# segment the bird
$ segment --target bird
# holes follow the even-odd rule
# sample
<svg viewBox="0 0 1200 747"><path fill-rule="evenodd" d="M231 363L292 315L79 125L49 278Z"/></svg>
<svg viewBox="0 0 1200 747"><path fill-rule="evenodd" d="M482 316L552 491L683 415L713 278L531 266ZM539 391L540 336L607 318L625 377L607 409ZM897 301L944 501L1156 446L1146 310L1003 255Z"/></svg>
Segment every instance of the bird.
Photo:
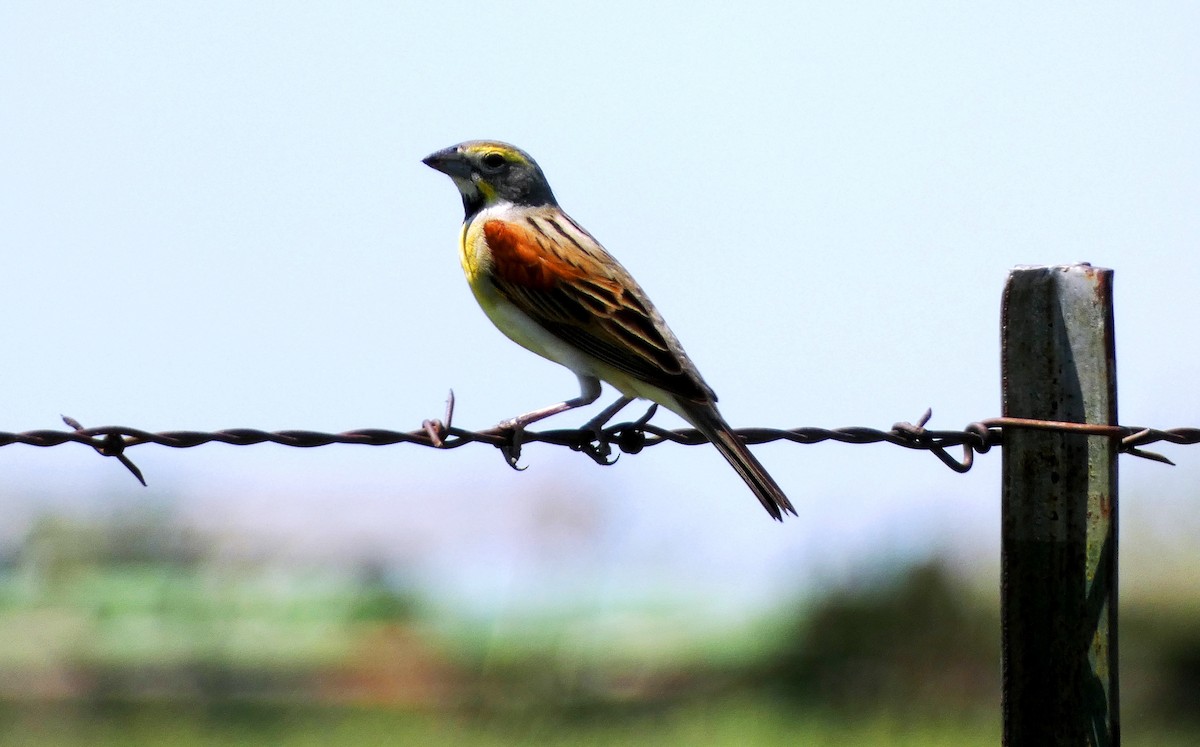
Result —
<svg viewBox="0 0 1200 747"><path fill-rule="evenodd" d="M495 326L517 344L576 373L581 395L501 422L500 427L519 430L546 417L594 403L601 395L603 380L622 393L620 398L587 424L596 429L635 398L650 400L678 414L709 440L747 484L772 518L781 522L784 513L797 513L781 488L717 410L717 398L643 289L606 249L560 207L541 168L527 152L505 142L475 139L439 150L422 159L424 164L450 177L461 195L465 215L459 238L460 261L475 299Z"/></svg>

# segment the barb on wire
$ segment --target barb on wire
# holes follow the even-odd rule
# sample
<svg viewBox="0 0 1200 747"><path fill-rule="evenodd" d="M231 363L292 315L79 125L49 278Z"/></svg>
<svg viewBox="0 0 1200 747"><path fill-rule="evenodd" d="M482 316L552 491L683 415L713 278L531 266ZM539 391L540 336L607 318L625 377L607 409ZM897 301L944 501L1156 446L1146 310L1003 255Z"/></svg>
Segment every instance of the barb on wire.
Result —
<svg viewBox="0 0 1200 747"><path fill-rule="evenodd" d="M125 442L120 433L105 433L102 437L90 438L85 442L92 446L99 454L115 458L128 469L143 486L147 485L141 470L124 454ZM76 433L83 434L86 430L78 421L71 417L64 415L60 417L66 425L74 429Z"/></svg>
<svg viewBox="0 0 1200 747"><path fill-rule="evenodd" d="M190 448L214 442L240 446L269 443L298 448L310 448L336 444L351 444L381 446L405 443L442 449L454 449L470 443L486 443L499 449L510 466L516 467L520 444L533 442L564 446L583 453L602 466L615 463L614 446L620 453L633 454L666 441L690 446L707 443L707 439L696 429L667 430L649 423L657 409L654 405L639 419L599 428L563 429L514 433L511 428L494 427L476 432L452 425L455 401L452 390L447 400L444 419L425 420L419 429L407 432L379 429L359 429L335 434L303 430L266 431L242 428L211 432L181 431L150 432L122 426L85 428L75 419L63 415L63 420L73 431L35 430L18 433L0 432L0 447L16 443L48 448L70 442L87 445L104 456L116 458L145 486L143 474L125 453L131 447L152 443L172 448ZM925 428L933 413L928 409L915 423L899 422L886 431L863 427L778 429L757 427L734 430L750 445L779 441L808 444L830 441L852 444L887 443L910 449L929 451L948 467L961 474L970 470L976 453L983 454L1002 442L1005 429L1035 429L1084 434L1119 439L1119 452L1171 465L1169 458L1141 448L1160 441L1183 446L1200 443L1200 428L1158 429L999 417L976 421L962 430L932 430ZM948 451L957 446L963 449L961 460Z"/></svg>

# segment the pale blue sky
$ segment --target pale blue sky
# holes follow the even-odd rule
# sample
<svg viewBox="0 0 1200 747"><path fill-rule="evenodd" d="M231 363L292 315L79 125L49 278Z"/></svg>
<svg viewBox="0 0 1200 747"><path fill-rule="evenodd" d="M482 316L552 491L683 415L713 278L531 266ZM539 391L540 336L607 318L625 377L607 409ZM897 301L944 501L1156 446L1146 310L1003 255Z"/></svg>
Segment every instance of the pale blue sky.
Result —
<svg viewBox="0 0 1200 747"><path fill-rule="evenodd" d="M456 389L459 425L477 428L576 392L573 375L512 345L476 309L459 270L455 244L462 209L452 184L419 162L429 152L468 138L509 139L539 159L563 205L639 278L715 389L733 425L890 425L934 407L934 426L953 428L999 413L998 313L1005 272L1015 264L1085 261L1115 268L1122 421L1156 426L1197 425L1200 205L1200 10L1193 3L1014 5L741 3L738 10L614 2L586 11L541 4L64 3L7 1L0 9L0 223L4 431L57 427L57 416L153 429L417 427ZM236 529L247 542L306 554L368 548L476 598L515 596L552 578L602 596L644 586L728 601L765 598L885 556L940 551L992 563L998 543L999 454L959 477L928 456L894 448L827 445L755 449L796 503L800 518L776 526L713 449L663 446L603 470L569 451L530 446L517 475L490 449L207 447L184 452L144 446L131 452L151 482L144 491L117 465L79 448L0 448L11 536L59 494L97 505L169 504L206 526ZM1179 469L1122 461L1126 527L1145 525L1163 546L1198 529L1193 509L1200 455L1175 449ZM544 547L525 539L530 526L551 527Z"/></svg>

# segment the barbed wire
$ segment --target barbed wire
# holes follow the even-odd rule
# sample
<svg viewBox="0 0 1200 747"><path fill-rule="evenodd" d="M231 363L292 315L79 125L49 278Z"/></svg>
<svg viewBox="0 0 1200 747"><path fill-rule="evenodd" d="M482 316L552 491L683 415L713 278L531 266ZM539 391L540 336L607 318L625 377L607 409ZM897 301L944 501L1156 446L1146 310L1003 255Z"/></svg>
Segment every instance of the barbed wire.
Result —
<svg viewBox="0 0 1200 747"><path fill-rule="evenodd" d="M441 449L452 449L479 442L499 448L508 464L516 470L523 444L540 443L563 446L583 453L602 466L614 463L620 453L635 454L646 448L668 442L685 445L707 444L709 439L693 428L670 430L649 424L658 407L654 405L639 419L596 428L531 431L500 427L474 431L452 426L454 397L451 393L443 420L426 420L418 430L404 431L368 428L335 433L301 430L266 431L252 428L237 428L208 432L182 430L153 432L122 426L85 427L68 415L62 419L72 430L32 430L18 433L0 432L0 446L15 444L49 447L78 442L119 461L145 486L143 473L124 452L131 447L151 443L172 448L190 448L214 442L240 446L269 443L298 448L312 448L336 444L383 446L405 443ZM750 445L781 441L810 445L827 441L851 444L887 443L910 449L929 451L954 472L965 473L972 468L975 456L1003 443L1003 432L1008 429L1032 429L1118 438L1118 452L1173 465L1168 457L1141 448L1160 441L1184 446L1200 443L1200 428L1161 429L1002 417L979 420L960 430L937 430L925 428L933 413L928 409L916 423L900 422L885 430L856 426L838 428L800 427L788 429L752 427L733 430ZM949 450L962 447L961 458L951 454Z"/></svg>

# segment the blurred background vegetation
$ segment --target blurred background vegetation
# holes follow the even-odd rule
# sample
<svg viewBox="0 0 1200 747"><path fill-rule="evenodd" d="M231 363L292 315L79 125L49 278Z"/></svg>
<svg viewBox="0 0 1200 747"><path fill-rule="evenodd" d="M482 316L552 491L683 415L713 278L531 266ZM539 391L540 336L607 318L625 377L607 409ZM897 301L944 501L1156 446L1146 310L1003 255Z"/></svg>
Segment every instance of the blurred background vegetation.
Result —
<svg viewBox="0 0 1200 747"><path fill-rule="evenodd" d="M640 604L621 609L514 609L501 620L446 605L413 583L405 568L365 556L338 563L307 563L230 545L159 507L85 516L69 512L45 513L4 553L0 571L0 738L4 744L361 744L365 743L514 744L785 744L996 744L1000 736L998 591L977 572L935 557L915 563L883 562L813 593L798 594L760 615L717 626L679 605ZM1147 599L1122 591L1121 682L1127 744L1191 744L1200 725L1200 599L1160 595Z"/></svg>

